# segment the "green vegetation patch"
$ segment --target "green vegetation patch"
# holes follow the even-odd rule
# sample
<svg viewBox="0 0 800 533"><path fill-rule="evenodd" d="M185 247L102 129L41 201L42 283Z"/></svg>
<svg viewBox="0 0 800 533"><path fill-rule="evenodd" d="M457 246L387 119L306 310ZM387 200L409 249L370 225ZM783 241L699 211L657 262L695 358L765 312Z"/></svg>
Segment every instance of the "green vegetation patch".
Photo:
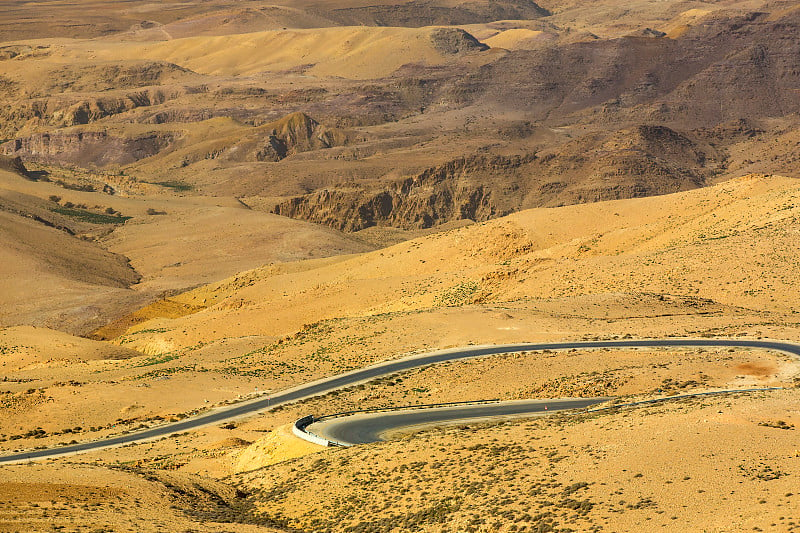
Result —
<svg viewBox="0 0 800 533"><path fill-rule="evenodd" d="M101 214L82 209L62 207L53 207L50 211L84 222L95 224L121 224L132 218L129 216Z"/></svg>
<svg viewBox="0 0 800 533"><path fill-rule="evenodd" d="M18 352L22 347L20 346L11 346L3 344L0 344L0 355L5 355Z"/></svg>
<svg viewBox="0 0 800 533"><path fill-rule="evenodd" d="M193 186L187 183L181 181L175 180L169 180L171 181L155 182L149 182L149 183L174 190L180 192L191 191L193 188Z"/></svg>
<svg viewBox="0 0 800 533"><path fill-rule="evenodd" d="M162 354L155 356L149 357L140 363L134 366L136 367L140 367L156 365L168 362L179 358L181 354L177 354L173 352L167 352L169 353Z"/></svg>
<svg viewBox="0 0 800 533"><path fill-rule="evenodd" d="M457 306L473 303L476 295L480 288L478 283L473 281L467 281L454 286L444 291L436 297L434 303L438 306L444 306L448 307Z"/></svg>
<svg viewBox="0 0 800 533"><path fill-rule="evenodd" d="M173 374L198 371L207 371L207 369L197 369L196 364L179 367L174 367L161 369L150 371L135 377L131 379L139 380L144 379L149 379L162 378Z"/></svg>

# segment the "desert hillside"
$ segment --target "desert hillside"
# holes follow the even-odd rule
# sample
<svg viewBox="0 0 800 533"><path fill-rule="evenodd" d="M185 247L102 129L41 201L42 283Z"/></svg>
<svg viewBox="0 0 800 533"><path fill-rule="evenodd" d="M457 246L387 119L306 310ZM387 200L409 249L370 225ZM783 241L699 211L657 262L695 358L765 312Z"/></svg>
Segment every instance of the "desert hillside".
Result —
<svg viewBox="0 0 800 533"><path fill-rule="evenodd" d="M103 62L126 61L141 59L170 63L203 75L246 76L266 72L304 71L313 77L338 77L348 79L373 79L388 76L406 63L419 63L432 66L444 63L447 54L481 50L481 46L457 29L431 28L396 28L336 27L310 30L279 30L213 37L208 36L177 39L151 44L109 43L100 50L96 43L78 41L74 46L56 46L53 55L60 61L86 62L89 58Z"/></svg>
<svg viewBox="0 0 800 533"><path fill-rule="evenodd" d="M61 399L51 408L90 416L82 426L105 427L122 412L130 422L167 416L254 392L280 388L413 351L471 344L590 338L595 336L742 335L794 339L796 279L790 274L797 260L794 243L798 190L797 181L784 177L748 176L709 188L659 197L526 211L498 220L422 237L373 252L265 266L161 300L96 331L95 336L144 355L118 363L88 359L81 367L66 363L26 366L14 375L20 394L37 382L44 397L56 393ZM76 385L52 388L54 383L68 377ZM66 395L73 386L86 394ZM28 346L21 339L8 345ZM167 391L182 391L179 399Z"/></svg>
<svg viewBox="0 0 800 533"><path fill-rule="evenodd" d="M232 199L191 197L181 198L143 192L133 197L97 190L91 185L65 187L56 180L34 181L19 174L0 170L0 234L6 259L2 262L0 324L42 326L85 334L159 297L166 291L183 290L242 270L276 262L359 252L371 249L371 245L314 225L252 210Z"/></svg>
<svg viewBox="0 0 800 533"><path fill-rule="evenodd" d="M173 297L175 301L206 309L179 319L154 320L138 328L163 332L135 335L125 340L146 351L149 343L179 347L214 341L235 331L283 336L305 325L333 318L360 316L381 317L389 313L411 313L422 309L456 307L471 304L493 306L523 300L565 300L617 296L637 299L651 295L672 295L693 299L698 305L717 304L755 311L793 315L799 311L793 298L797 213L800 184L793 178L751 175L703 189L659 197L524 211L508 217L410 241L321 267L314 265L258 269ZM236 329L215 334L223 320Z"/></svg>
<svg viewBox="0 0 800 533"><path fill-rule="evenodd" d="M596 0L213 0L0 2L0 531L361 532L800 531L798 424L800 331L800 8L793 0ZM329 432L352 424L353 441ZM337 413L306 426L304 435L295 422ZM361 444L320 446L320 438Z"/></svg>
<svg viewBox="0 0 800 533"><path fill-rule="evenodd" d="M375 226L415 230L463 220L487 221L522 209L656 195L702 187L749 173L795 175L798 164L791 148L797 141L797 39L798 11L784 4L640 2L623 11L613 2L594 3L590 10L564 1L545 6L527 2L408 2L361 4L327 2L285 6L249 2L236 8L215 3L161 6L158 20L148 18L154 7L138 4L120 12L111 4L93 14L131 22L125 29L89 18L84 29L37 31L37 16L7 28L22 33L3 44L0 59L1 153L19 158L44 177L82 169L99 189L113 186L111 176L125 176L131 184L180 183L185 195L234 197L262 210L351 232ZM76 6L54 2L47 9L62 15ZM297 120L304 123L289 136L281 125Z"/></svg>
<svg viewBox="0 0 800 533"><path fill-rule="evenodd" d="M96 438L181 418L202 410L415 351L476 344L592 338L686 336L800 339L794 306L798 189L796 179L752 174L711 187L664 196L524 211L501 219L425 236L372 252L261 267L168 298L141 309L96 333L112 342L89 341L50 331L18 328L4 329L5 412L0 445L9 450ZM172 499L174 505L207 524L227 516L243 523L316 530L341 522L375 531L390 530L399 523L429 531L425 493L439 493L435 523L454 528L478 527L474 513L480 507L505 532L513 525L568 524L633 531L650 522L693 530L730 503L766 500L765 513L742 512L741 524L788 523L794 503L788 487L793 471L794 390L799 362L782 354L738 349L663 349L523 353L425 368L238 421L132 447L96 452L74 460L117 464L170 490L212 477L223 481L214 494L234 485L241 495L215 503ZM783 391L693 400L577 418L570 415L538 421L438 430L386 444L327 451L297 441L284 427L305 413L450 401L610 395L637 400L678 393L784 386ZM375 513L314 496L309 484L329 483L344 498L357 498L352 476L380 489L364 501ZM467 487L482 470L504 472L511 460L523 468L474 490L436 484L441 469ZM398 492L381 484L386 473L412 496L399 507L391 503ZM770 456L741 458L740 449L756 449L765 438L772 442ZM536 490L535 504L516 496L494 511L503 489L514 495ZM702 500L686 500L672 490L672 483L692 493L707 493ZM714 478L703 473L708 447L714 447ZM74 466L62 460L55 468L70 480ZM42 511L31 509L18 516L40 521ZM120 516L137 516L142 503L135 503ZM16 466L9 471L18 478L32 467ZM305 511L309 506L327 509L311 518ZM164 478L163 469L179 471L179 477ZM71 347L58 356L50 346ZM668 457L683 456L680 468Z"/></svg>

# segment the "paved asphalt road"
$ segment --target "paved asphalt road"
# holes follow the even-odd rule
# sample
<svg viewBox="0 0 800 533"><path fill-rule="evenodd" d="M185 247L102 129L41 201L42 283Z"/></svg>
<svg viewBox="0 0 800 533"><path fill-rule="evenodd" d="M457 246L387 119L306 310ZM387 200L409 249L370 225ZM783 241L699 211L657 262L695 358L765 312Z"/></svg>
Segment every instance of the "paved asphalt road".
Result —
<svg viewBox="0 0 800 533"><path fill-rule="evenodd" d="M585 341L468 347L421 354L368 367L304 385L275 394L268 398L262 398L218 409L177 422L101 440L53 448L16 453L0 457L0 464L21 462L86 452L151 440L250 415L283 404L318 395L390 374L441 362L523 351L607 348L699 347L729 347L752 348L780 351L800 358L800 345L784 342L736 339L668 339L593 341Z"/></svg>
<svg viewBox="0 0 800 533"><path fill-rule="evenodd" d="M584 408L609 400L611 398L579 398L573 399L520 401L504 402L491 404L454 407L415 409L347 416L343 418L334 418L315 423L308 427L307 431L330 441L347 446L380 441L385 433L394 430L418 426L432 426L442 423L462 422L472 420L517 416Z"/></svg>

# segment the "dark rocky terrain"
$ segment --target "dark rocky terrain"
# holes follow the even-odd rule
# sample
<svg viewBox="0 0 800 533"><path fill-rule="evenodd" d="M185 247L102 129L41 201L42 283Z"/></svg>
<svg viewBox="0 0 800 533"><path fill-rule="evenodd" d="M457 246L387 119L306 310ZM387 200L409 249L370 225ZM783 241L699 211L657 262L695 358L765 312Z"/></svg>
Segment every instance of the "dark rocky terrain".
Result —
<svg viewBox="0 0 800 533"><path fill-rule="evenodd" d="M525 208L652 195L701 187L746 171L797 173L794 149L766 149L777 136L795 135L800 102L800 11L774 5L750 11L724 6L676 30L684 15L677 11L658 28L618 29L610 38L563 26L559 18L573 12L570 5L541 7L531 2L476 2L453 5L415 1L394 5L306 4L296 23L315 17L332 25L361 24L384 26L462 25L462 29L438 29L429 35L435 50L447 59L437 64L410 63L391 74L367 80L298 75L310 67L299 64L295 73L264 72L248 78L202 74L173 62L143 58L110 60L99 63L46 61L62 52L54 44L7 44L1 80L2 154L33 164L126 174L141 182L183 181L199 193L245 197L249 205L351 232L375 225L409 228L428 227L459 219L485 220ZM116 34L115 39L154 37L153 28L179 23L205 36L215 9L231 18L219 33L252 28L248 20L266 8L253 1L235 16L222 5L196 6L187 20L183 4L160 12L163 20L139 25L137 31ZM526 26L548 37L539 44L525 49L489 47L473 36ZM130 29L94 22L74 36L96 36ZM13 75L12 69L27 62L35 74ZM528 19L528 25L496 22L503 19ZM50 35L63 35L58 26L51 26Z"/></svg>

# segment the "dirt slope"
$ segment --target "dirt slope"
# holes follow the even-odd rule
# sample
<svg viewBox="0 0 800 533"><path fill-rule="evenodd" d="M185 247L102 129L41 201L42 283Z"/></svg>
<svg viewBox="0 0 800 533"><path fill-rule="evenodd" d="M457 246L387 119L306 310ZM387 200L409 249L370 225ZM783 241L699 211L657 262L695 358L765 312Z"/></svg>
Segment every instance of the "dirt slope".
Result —
<svg viewBox="0 0 800 533"><path fill-rule="evenodd" d="M796 279L790 275L795 261L792 242L796 233L798 182L792 178L749 176L704 189L660 197L526 211L498 220L415 240L320 268L310 264L296 272L279 268L251 271L179 296L181 302L210 307L201 313L173 320L156 320L140 328L162 328L167 332L137 336L134 345L187 346L221 337L220 323L230 324L225 334L252 332L278 336L318 320L475 303L501 302L529 298L575 297L613 293L637 294L648 293L685 295L748 308L793 313L797 306L791 296Z"/></svg>
<svg viewBox="0 0 800 533"><path fill-rule="evenodd" d="M421 531L438 531L443 527L468 531L490 529L497 531L578 529L586 531L610 530L630 532L655 529L693 531L795 530L800 509L792 479L799 474L795 436L796 417L781 430L777 421L796 411L799 394L794 390L765 395L697 400L592 416L568 416L467 428L440 429L398 441L321 453L238 476L245 486L263 490L258 505L265 516L282 516L299 528L347 528L389 532L398 526ZM329 486L336 497L312 489L320 485ZM323 509L310 515L307 508Z"/></svg>
<svg viewBox="0 0 800 533"><path fill-rule="evenodd" d="M281 264L247 271L142 309L128 330L113 341L123 359L105 359L104 344L76 341L61 334L18 328L3 331L4 360L13 364L0 399L5 403L0 448L12 449L96 438L174 419L233 399L251 397L405 353L456 345L604 337L737 336L800 339L796 318L796 242L800 189L795 178L751 175L705 188L662 196L526 211L366 253ZM706 522L731 501L756 503L758 514L742 508L740 520L749 528L794 521L794 500L786 495L794 470L791 426L797 424L793 387L798 362L776 354L738 350L577 351L528 353L435 367L377 381L260 416L138 446L101 452L76 459L123 463L156 471L142 473L193 497L171 503L207 521L230 515L243 522L322 528L341 524L387 531L397 526L428 528L430 515L455 528L479 527L474 514L486 508L494 529L510 531L511 524L548 527L566 523L588 528L613 521L616 530L636 531L649 522L692 528ZM313 449L294 446L282 427L303 414L331 412L341 408L499 397L507 398L615 394L646 398L670 393L773 385L789 388L774 393L693 401L586 418L517 423L483 429L457 428L391 443L273 463ZM369 513L306 489L309 483L328 483L337 496L353 498L353 478L382 490L368 492ZM741 452L760 449L767 438L776 442L768 456ZM463 461L451 461L453 452L469 459L476 471L464 471ZM226 503L195 498L212 489ZM412 497L397 506L395 486ZM428 505L433 491L443 497L432 512ZM227 487L193 475L224 477ZM135 505L120 512L118 521L140 511ZM441 486L442 470L460 484ZM325 509L312 519L305 512L309 505ZM488 472L500 473L490 484L478 485ZM714 474L704 473L712 446ZM42 516L34 508L25 510L26 521ZM687 502L685 491L708 496ZM65 475L75 467L71 464L56 469ZM247 472L228 479L238 466Z"/></svg>
<svg viewBox="0 0 800 533"><path fill-rule="evenodd" d="M428 28L417 29L405 28L338 27L309 30L283 30L214 37L193 37L152 44L110 43L68 43L54 52L61 60L81 61L90 56L105 61L143 58L172 63L202 74L230 76L244 76L266 71L278 72L299 71L313 76L355 79L368 79L386 77L408 62L435 65L444 63L447 54L456 52L440 45L442 38L439 30ZM447 31L460 36L459 30L452 29ZM473 44L476 52L481 48Z"/></svg>
<svg viewBox="0 0 800 533"><path fill-rule="evenodd" d="M74 331L88 324L100 324L102 312L111 312L121 303L127 300L129 305L141 305L141 301L130 301L129 287L141 278L124 256L111 253L94 243L76 237L76 231L88 229L80 223L73 225L68 218L50 211L46 202L35 197L0 188L0 241L4 256L0 270L0 292L2 300L0 307L0 324L34 324L61 327ZM22 182L22 177L5 173L7 181Z"/></svg>
<svg viewBox="0 0 800 533"><path fill-rule="evenodd" d="M6 172L0 172L0 235L7 260L2 263L2 309L0 321L4 326L24 324L50 327L72 332L87 333L159 296L166 290L180 290L224 277L238 271L276 262L359 252L372 249L371 245L314 225L248 209L236 200L165 198L161 196L122 197L97 190L80 191L63 187L54 182L34 181Z"/></svg>

